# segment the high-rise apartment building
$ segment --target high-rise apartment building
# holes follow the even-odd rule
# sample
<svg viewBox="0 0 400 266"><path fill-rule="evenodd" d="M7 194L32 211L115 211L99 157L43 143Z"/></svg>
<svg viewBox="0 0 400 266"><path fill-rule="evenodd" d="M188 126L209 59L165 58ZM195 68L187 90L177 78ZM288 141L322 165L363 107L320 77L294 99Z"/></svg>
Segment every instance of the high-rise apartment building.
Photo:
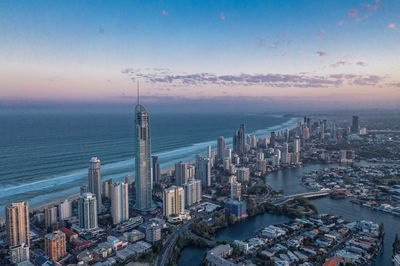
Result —
<svg viewBox="0 0 400 266"><path fill-rule="evenodd" d="M181 162L175 164L175 183L177 186L181 186L185 183L187 183L189 177L188 174L187 165L185 162L181 161Z"/></svg>
<svg viewBox="0 0 400 266"><path fill-rule="evenodd" d="M300 139L301 138L297 137L294 139L293 146L293 151L296 153L300 152Z"/></svg>
<svg viewBox="0 0 400 266"><path fill-rule="evenodd" d="M209 158L200 156L201 155L197 155L196 158L196 179L201 180L201 182L203 187L207 187L211 186L211 163Z"/></svg>
<svg viewBox="0 0 400 266"><path fill-rule="evenodd" d="M217 141L217 157L219 160L223 160L225 156L225 152L226 144L225 140L223 136L220 136Z"/></svg>
<svg viewBox="0 0 400 266"><path fill-rule="evenodd" d="M234 200L239 200L240 202L241 198L241 183L240 183L236 181L235 180L232 184L231 182L231 199Z"/></svg>
<svg viewBox="0 0 400 266"><path fill-rule="evenodd" d="M86 229L88 230L93 229L98 227L97 206L97 202L96 198L92 193L88 192L83 194L80 198L78 202L79 220L79 224L81 228Z"/></svg>
<svg viewBox="0 0 400 266"><path fill-rule="evenodd" d="M58 208L59 212L59 218L60 220L64 220L70 218L72 215L72 209L71 202L67 199L66 199L62 202L61 202Z"/></svg>
<svg viewBox="0 0 400 266"><path fill-rule="evenodd" d="M66 256L67 252L66 251L66 236L64 232L57 230L49 234L45 235L44 240L45 238L45 254L53 261L58 261Z"/></svg>
<svg viewBox="0 0 400 266"><path fill-rule="evenodd" d="M6 226L7 238L9 247L11 247L23 244L30 246L30 235L29 212L29 208L27 203L23 202L16 202L6 206L5 210L6 212Z"/></svg>
<svg viewBox="0 0 400 266"><path fill-rule="evenodd" d="M238 154L242 154L246 151L245 144L245 128L244 124L241 124L239 130L235 131L234 135L233 136L233 151Z"/></svg>
<svg viewBox="0 0 400 266"><path fill-rule="evenodd" d="M146 210L152 208L152 192L151 149L150 124L149 119L149 115L145 108L138 103L135 108L135 163L136 177L135 181L136 191L136 208L139 210Z"/></svg>
<svg viewBox="0 0 400 266"><path fill-rule="evenodd" d="M92 157L90 161L90 164L88 172L88 186L89 192L90 192L96 197L97 203L97 213L101 213L102 199L101 193L102 191L101 182L100 161L97 157Z"/></svg>
<svg viewBox="0 0 400 266"><path fill-rule="evenodd" d="M358 116L354 116L352 117L352 121L351 132L354 133L359 133L360 129L359 121L359 117Z"/></svg>
<svg viewBox="0 0 400 266"><path fill-rule="evenodd" d="M128 191L128 184L124 182L118 182L120 183L115 183L112 185L111 194L111 207L113 222L113 224L117 224L127 220L129 219L129 212Z"/></svg>
<svg viewBox="0 0 400 266"><path fill-rule="evenodd" d="M158 156L152 156L152 172L153 184L158 183L161 177L161 173L159 161Z"/></svg>
<svg viewBox="0 0 400 266"><path fill-rule="evenodd" d="M199 180L192 180L187 183L183 184L184 193L185 205L186 206L190 206L196 203L200 202L202 196L201 191L201 181Z"/></svg>
<svg viewBox="0 0 400 266"><path fill-rule="evenodd" d="M57 207L51 204L49 206L45 208L45 224L46 228L50 228L52 225L56 224L58 220L57 211Z"/></svg>
<svg viewBox="0 0 400 266"><path fill-rule="evenodd" d="M245 182L249 181L250 177L250 172L249 168L242 167L237 169L237 177L238 181L243 182Z"/></svg>
<svg viewBox="0 0 400 266"><path fill-rule="evenodd" d="M104 197L108 199L111 199L111 191L113 183L113 180L111 179L109 179L104 182Z"/></svg>
<svg viewBox="0 0 400 266"><path fill-rule="evenodd" d="M173 186L172 187L165 189L163 193L163 212L164 216L168 217L174 215L178 215L184 212L185 205L184 192L183 187Z"/></svg>
<svg viewBox="0 0 400 266"><path fill-rule="evenodd" d="M29 246L28 246L24 243L21 244L16 246L10 247L10 261L15 264L17 264L26 261L30 259L30 251Z"/></svg>

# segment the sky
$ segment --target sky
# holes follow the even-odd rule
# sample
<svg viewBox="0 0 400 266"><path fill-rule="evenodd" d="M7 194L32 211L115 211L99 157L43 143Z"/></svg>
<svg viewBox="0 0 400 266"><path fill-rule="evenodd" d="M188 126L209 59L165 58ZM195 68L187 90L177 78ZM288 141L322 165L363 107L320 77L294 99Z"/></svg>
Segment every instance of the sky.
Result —
<svg viewBox="0 0 400 266"><path fill-rule="evenodd" d="M249 109L263 109L377 107L400 107L400 0L366 0L232 1L117 1L16 1L1 0L0 5L0 103L39 104L77 103L130 104L136 102L136 81L140 82L141 101L152 106L175 108L192 108Z"/></svg>

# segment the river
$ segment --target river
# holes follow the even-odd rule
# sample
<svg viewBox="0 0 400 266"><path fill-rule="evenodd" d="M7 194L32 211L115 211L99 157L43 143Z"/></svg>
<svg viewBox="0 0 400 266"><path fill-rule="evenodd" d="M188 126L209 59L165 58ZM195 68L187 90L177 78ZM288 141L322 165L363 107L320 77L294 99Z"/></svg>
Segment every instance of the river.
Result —
<svg viewBox="0 0 400 266"><path fill-rule="evenodd" d="M400 235L400 217L396 217L389 214L379 212L351 203L348 199L336 200L328 198L312 199L312 202L318 209L320 213L327 213L340 216L349 221L363 220L370 220L379 223L383 222L385 227L385 235L383 252L377 256L375 265L391 265L392 245L396 233ZM306 188L300 185L302 175L313 170L329 167L337 167L337 164L318 164L314 165L308 165L303 167L286 169L279 170L270 174L266 178L266 182L278 191L283 189L286 195L301 193L309 191ZM220 240L236 240L234 239L244 240L253 236L254 232L268 225L282 223L289 221L289 217L269 214L265 214L250 218L222 230L216 234L215 239ZM179 266L190 265L198 265L208 249L186 248L182 252L178 264ZM367 164L364 161L363 165Z"/></svg>

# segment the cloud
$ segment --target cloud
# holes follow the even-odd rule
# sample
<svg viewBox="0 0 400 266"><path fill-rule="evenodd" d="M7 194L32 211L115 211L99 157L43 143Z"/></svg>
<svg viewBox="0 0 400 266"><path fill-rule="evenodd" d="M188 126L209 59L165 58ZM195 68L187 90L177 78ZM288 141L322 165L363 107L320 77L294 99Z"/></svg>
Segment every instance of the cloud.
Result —
<svg viewBox="0 0 400 266"><path fill-rule="evenodd" d="M381 6L381 2L379 0L375 0L375 4L371 5L369 4L365 4L364 7L363 5L364 9L375 11L376 10Z"/></svg>
<svg viewBox="0 0 400 266"><path fill-rule="evenodd" d="M166 10L162 10L161 12L161 16L162 15L166 17L170 16L169 15L169 14Z"/></svg>
<svg viewBox="0 0 400 266"><path fill-rule="evenodd" d="M342 59L336 62L336 63L329 65L332 67L337 67L341 65L345 65L349 64L346 60ZM352 62L349 63L352 64Z"/></svg>
<svg viewBox="0 0 400 266"><path fill-rule="evenodd" d="M105 29L100 27L99 29L99 33L102 34L104 34L105 31L103 30Z"/></svg>
<svg viewBox="0 0 400 266"><path fill-rule="evenodd" d="M276 48L276 44L274 44L276 43L272 44L268 47L271 49L275 49Z"/></svg>
<svg viewBox="0 0 400 266"><path fill-rule="evenodd" d="M396 82L398 83L391 83L387 84L387 85L400 88L400 82Z"/></svg>
<svg viewBox="0 0 400 266"><path fill-rule="evenodd" d="M358 60L357 65L361 66L365 66L368 64L364 61L359 61Z"/></svg>
<svg viewBox="0 0 400 266"><path fill-rule="evenodd" d="M343 21L339 21L337 25L340 27L341 27L345 24L344 23Z"/></svg>
<svg viewBox="0 0 400 266"><path fill-rule="evenodd" d="M354 84L360 85L363 86L371 86L376 85L385 78L375 75L370 75L366 77L359 77L354 80Z"/></svg>
<svg viewBox="0 0 400 266"><path fill-rule="evenodd" d="M358 18L358 14L359 12L357 8L353 8L355 9L351 9L347 14L347 18Z"/></svg>
<svg viewBox="0 0 400 266"><path fill-rule="evenodd" d="M194 86L214 85L223 86L260 86L276 88L325 88L338 87L343 84L372 85L376 85L384 78L376 75L363 75L341 74L323 76L314 74L277 74L273 73L261 74L246 74L244 73L232 75L219 75L211 73L175 74L168 71L157 71L153 70L149 72L138 69L134 70L129 68L122 71L122 73L126 74L133 80L139 79L149 83L164 86L181 86L179 87ZM349 64L343 60L338 64Z"/></svg>
<svg viewBox="0 0 400 266"><path fill-rule="evenodd" d="M225 20L226 18L226 17L222 12L218 14L218 16L221 20Z"/></svg>
<svg viewBox="0 0 400 266"><path fill-rule="evenodd" d="M292 41L293 40L287 40L287 45L290 45Z"/></svg>
<svg viewBox="0 0 400 266"><path fill-rule="evenodd" d="M391 29L395 29L396 27L397 26L393 23L391 23L387 25L387 28Z"/></svg>
<svg viewBox="0 0 400 266"><path fill-rule="evenodd" d="M320 30L318 33L319 36L322 36L326 34L325 30Z"/></svg>
<svg viewBox="0 0 400 266"><path fill-rule="evenodd" d="M320 51L315 52L320 56L326 56L327 54L327 52L322 50Z"/></svg>

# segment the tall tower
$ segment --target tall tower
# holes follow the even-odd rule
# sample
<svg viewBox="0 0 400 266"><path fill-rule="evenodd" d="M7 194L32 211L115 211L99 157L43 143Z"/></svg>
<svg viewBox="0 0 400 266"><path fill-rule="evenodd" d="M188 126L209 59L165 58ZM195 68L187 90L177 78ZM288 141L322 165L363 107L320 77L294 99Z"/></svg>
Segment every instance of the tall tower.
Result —
<svg viewBox="0 0 400 266"><path fill-rule="evenodd" d="M158 156L152 156L152 161L153 177L153 184L158 183L161 177L161 175L160 166L158 158Z"/></svg>
<svg viewBox="0 0 400 266"><path fill-rule="evenodd" d="M88 192L82 195L79 200L78 203L79 223L81 228L86 229L93 229L98 227L97 216L96 198L92 193Z"/></svg>
<svg viewBox="0 0 400 266"><path fill-rule="evenodd" d="M8 243L10 248L14 246L20 245L24 243L28 246L30 246L30 232L29 217L29 213L28 204L24 202L17 202L10 205L6 206L6 227Z"/></svg>
<svg viewBox="0 0 400 266"><path fill-rule="evenodd" d="M217 145L217 157L221 160L225 159L224 158L225 148L226 145L225 140L223 136L221 136L218 138Z"/></svg>
<svg viewBox="0 0 400 266"><path fill-rule="evenodd" d="M177 186L182 186L183 184L188 182L189 175L188 174L187 165L185 162L181 161L181 162L175 164L175 182Z"/></svg>
<svg viewBox="0 0 400 266"><path fill-rule="evenodd" d="M241 124L239 130L235 131L235 132L233 136L233 149L235 153L239 154L243 154L245 151L245 125L243 124Z"/></svg>
<svg viewBox="0 0 400 266"><path fill-rule="evenodd" d="M113 223L116 224L120 223L129 219L129 215L128 194L128 187L127 183L123 182L119 182L121 183L115 183L112 185L111 194L112 213Z"/></svg>
<svg viewBox="0 0 400 266"><path fill-rule="evenodd" d="M90 161L90 164L88 174L88 184L89 192L90 192L95 195L97 202L97 213L101 213L101 205L102 199L101 194L102 190L101 183L100 162L100 160L96 157L92 157Z"/></svg>
<svg viewBox="0 0 400 266"><path fill-rule="evenodd" d="M135 179L136 193L136 208L139 210L143 210L150 209L152 204L152 197L151 162L151 146L150 131L149 114L143 106L139 104L139 99L135 109L135 165L136 175Z"/></svg>

